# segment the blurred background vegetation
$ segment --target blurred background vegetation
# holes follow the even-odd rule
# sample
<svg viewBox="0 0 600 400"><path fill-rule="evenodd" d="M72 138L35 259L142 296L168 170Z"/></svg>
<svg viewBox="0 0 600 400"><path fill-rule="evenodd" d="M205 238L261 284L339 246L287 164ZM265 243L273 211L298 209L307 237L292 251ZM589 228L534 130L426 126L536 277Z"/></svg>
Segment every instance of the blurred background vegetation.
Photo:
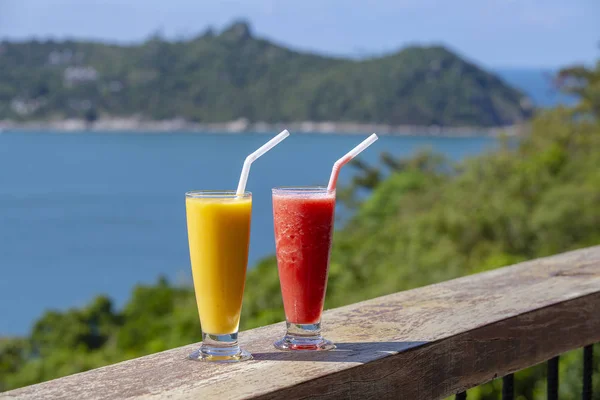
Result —
<svg viewBox="0 0 600 400"><path fill-rule="evenodd" d="M380 165L357 164L354 181L339 196L356 210L354 216L335 234L326 304L330 308L531 259L600 243L600 62L593 68L580 67L563 70L559 77L563 89L578 96L580 100L576 107L540 111L531 121L528 134L517 142L508 140L496 151L455 164L427 152L402 161L382 153ZM27 385L199 341L200 329L192 288L172 285L162 278L155 286L137 286L123 310L116 310L109 298L98 296L86 307L60 312L48 312L38 320L28 337L0 340L0 391ZM246 329L284 320L275 261L271 256L249 272L244 302L242 328ZM581 349L563 356L561 364L560 398L575 398L581 389ZM534 367L518 373L514 382L520 399L545 399L545 369ZM469 399L499 399L499 381L469 390ZM600 399L600 363L596 363L595 386L595 399Z"/></svg>

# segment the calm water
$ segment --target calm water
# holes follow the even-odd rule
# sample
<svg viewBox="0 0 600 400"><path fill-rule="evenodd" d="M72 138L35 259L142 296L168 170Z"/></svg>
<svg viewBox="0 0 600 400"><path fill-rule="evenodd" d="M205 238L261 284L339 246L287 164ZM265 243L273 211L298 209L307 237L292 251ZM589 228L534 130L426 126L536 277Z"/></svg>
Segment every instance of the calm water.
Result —
<svg viewBox="0 0 600 400"><path fill-rule="evenodd" d="M26 334L34 320L49 308L62 309L86 304L95 294L106 293L122 306L135 283L153 283L161 273L174 281L190 281L183 192L193 189L235 189L243 158L270 137L265 135L131 134L58 134L41 133L4 133L0 135L0 335ZM253 165L247 188L254 193L250 266L262 257L274 252L270 188L281 185L326 184L332 163L342 154L361 141L362 136L340 135L293 135ZM386 150L398 155L409 155L421 148L430 147L456 160L494 146L493 138L444 138L382 137L362 158L368 161L376 161L380 151ZM340 178L342 184L350 179L352 171L346 167Z"/></svg>

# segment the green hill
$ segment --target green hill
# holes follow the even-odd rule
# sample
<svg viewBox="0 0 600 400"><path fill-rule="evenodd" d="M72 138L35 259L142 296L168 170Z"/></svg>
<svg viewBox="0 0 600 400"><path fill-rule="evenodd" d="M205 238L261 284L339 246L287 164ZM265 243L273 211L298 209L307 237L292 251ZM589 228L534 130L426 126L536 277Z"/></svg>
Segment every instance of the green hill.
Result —
<svg viewBox="0 0 600 400"><path fill-rule="evenodd" d="M171 42L155 37L139 45L122 46L78 41L56 41L0 42L0 119L29 120L59 119L75 117L93 120L99 117L140 116L147 119L170 119L178 117L197 122L222 122L245 118L252 122L325 121L365 122L399 125L479 126L484 127L511 125L527 119L531 114L527 98L495 76L464 60L444 47L411 47L387 56L363 61L327 57L294 51L253 36L248 24L237 22L216 36L211 30L191 40Z"/></svg>

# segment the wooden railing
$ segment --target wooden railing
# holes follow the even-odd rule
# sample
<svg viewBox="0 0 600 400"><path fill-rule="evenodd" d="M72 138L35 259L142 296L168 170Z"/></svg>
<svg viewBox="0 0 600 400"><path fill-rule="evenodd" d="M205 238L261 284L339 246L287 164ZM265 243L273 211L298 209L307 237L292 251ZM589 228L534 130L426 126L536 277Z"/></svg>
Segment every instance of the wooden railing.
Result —
<svg viewBox="0 0 600 400"><path fill-rule="evenodd" d="M324 315L325 334L339 346L335 351L319 353L285 353L276 351L271 343L283 333L283 323L243 332L240 336L243 346L254 354L255 360L233 365L217 365L188 361L184 357L199 345L194 344L1 394L0 398L37 399L71 398L76 399L166 398L175 399L370 399L439 399L455 394L462 399L466 390L499 377L504 377L504 394L508 400L512 397L513 372L549 360L549 397L555 396L554 386L558 381L558 354L586 346L586 369L582 378L591 399L591 344L600 341L600 247L593 247L390 295L328 311Z"/></svg>

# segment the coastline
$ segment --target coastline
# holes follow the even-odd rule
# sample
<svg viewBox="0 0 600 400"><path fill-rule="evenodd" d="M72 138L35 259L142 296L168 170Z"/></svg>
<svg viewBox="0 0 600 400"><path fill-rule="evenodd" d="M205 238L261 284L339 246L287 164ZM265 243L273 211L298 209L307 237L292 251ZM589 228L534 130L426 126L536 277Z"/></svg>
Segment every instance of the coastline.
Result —
<svg viewBox="0 0 600 400"><path fill-rule="evenodd" d="M103 133L119 132L162 133L202 133L242 134L247 132L260 133L271 133L287 129L295 133L330 134L365 134L375 132L381 135L404 136L434 136L457 137L480 136L520 136L525 130L525 124L507 126L489 127L476 127L472 126L454 127L376 124L326 121L317 122L311 121L304 121L283 123L251 122L245 119L216 123L196 123L181 119L159 120L147 120L135 117L128 118L103 118L91 123L83 119L71 119L43 121L18 122L10 120L0 120L0 132L13 131L34 131L45 130L57 132L79 132L83 131Z"/></svg>

